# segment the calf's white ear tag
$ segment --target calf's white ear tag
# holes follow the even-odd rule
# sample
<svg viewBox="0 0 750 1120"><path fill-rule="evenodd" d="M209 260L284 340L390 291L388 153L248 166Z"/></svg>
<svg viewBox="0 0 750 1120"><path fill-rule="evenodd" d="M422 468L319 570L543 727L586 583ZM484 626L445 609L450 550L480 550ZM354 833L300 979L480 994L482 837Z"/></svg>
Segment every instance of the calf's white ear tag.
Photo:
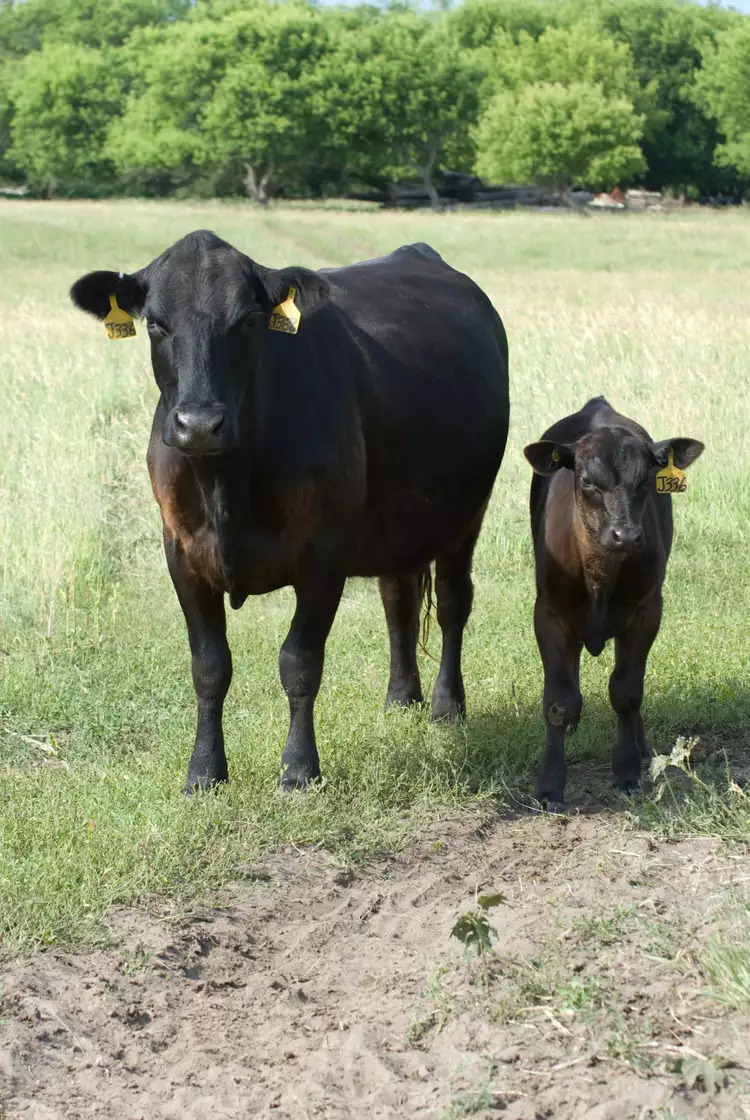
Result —
<svg viewBox="0 0 750 1120"><path fill-rule="evenodd" d="M269 329L290 334L298 333L301 317L301 313L295 304L296 288L290 286L286 299L272 310L269 322Z"/></svg>
<svg viewBox="0 0 750 1120"><path fill-rule="evenodd" d="M104 320L104 324L109 340L129 338L136 336L136 332L133 317L126 311L120 308L117 302L116 295L109 295L110 310Z"/></svg>
<svg viewBox="0 0 750 1120"><path fill-rule="evenodd" d="M673 457L673 451L670 447L668 454L668 465L655 475L656 493L681 493L686 491L687 487L687 483L685 472L674 466Z"/></svg>

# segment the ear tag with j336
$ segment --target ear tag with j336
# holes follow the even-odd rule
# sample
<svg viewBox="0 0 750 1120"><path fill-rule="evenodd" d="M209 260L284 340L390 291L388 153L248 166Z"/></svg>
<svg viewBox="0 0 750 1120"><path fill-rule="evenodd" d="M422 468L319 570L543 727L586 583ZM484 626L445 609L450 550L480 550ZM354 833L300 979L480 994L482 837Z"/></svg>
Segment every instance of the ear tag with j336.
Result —
<svg viewBox="0 0 750 1120"><path fill-rule="evenodd" d="M687 485L685 474L682 470L674 466L673 457L673 451L670 447L668 454L668 465L656 474L656 489L657 493L665 494L670 493L681 493L686 491Z"/></svg>
<svg viewBox="0 0 750 1120"><path fill-rule="evenodd" d="M270 316L269 329L295 335L298 331L301 318L301 313L294 303L296 292L295 287L290 287L286 299L281 303L274 307Z"/></svg>
<svg viewBox="0 0 750 1120"><path fill-rule="evenodd" d="M133 318L128 312L120 308L115 295L109 295L110 310L104 320L105 329L110 340L135 337L136 333Z"/></svg>

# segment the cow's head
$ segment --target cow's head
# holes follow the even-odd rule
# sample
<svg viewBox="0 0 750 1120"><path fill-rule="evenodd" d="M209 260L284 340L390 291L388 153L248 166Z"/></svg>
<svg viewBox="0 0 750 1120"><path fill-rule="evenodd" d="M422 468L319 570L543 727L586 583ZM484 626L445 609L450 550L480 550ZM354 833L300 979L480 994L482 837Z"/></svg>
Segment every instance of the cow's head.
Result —
<svg viewBox="0 0 750 1120"><path fill-rule="evenodd" d="M80 308L104 320L110 309L110 296L114 295L120 308L147 321L153 369L165 410L163 442L190 456L222 454L238 446L261 341L259 332L267 330L270 311L287 297L290 287L296 288L295 303L304 316L327 298L328 281L314 272L300 268L267 270L207 230L188 234L144 268L132 274L103 271L92 272L77 280L71 290L71 299Z"/></svg>
<svg viewBox="0 0 750 1120"><path fill-rule="evenodd" d="M624 428L610 427L586 435L573 444L544 440L528 445L523 452L537 474L552 475L562 468L574 472L574 492L577 509L589 536L607 551L627 552L637 548L643 535L642 521L647 495L656 488L655 476L659 469L667 465L671 450L674 466L685 470L702 452L705 446L697 440L681 437L654 443Z"/></svg>

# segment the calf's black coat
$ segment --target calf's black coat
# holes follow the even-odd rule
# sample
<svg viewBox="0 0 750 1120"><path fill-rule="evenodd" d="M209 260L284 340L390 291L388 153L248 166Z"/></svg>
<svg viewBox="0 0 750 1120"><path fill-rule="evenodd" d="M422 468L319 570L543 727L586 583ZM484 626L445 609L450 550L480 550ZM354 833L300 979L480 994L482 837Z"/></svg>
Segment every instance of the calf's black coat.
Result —
<svg viewBox="0 0 750 1120"><path fill-rule="evenodd" d="M551 809L563 805L566 776L564 741L566 729L577 727L582 707L578 668L583 647L597 657L609 639L615 639L615 666L610 679L609 696L617 717L617 735L612 759L615 785L627 791L639 783L642 758L648 755L641 713L646 660L661 623L662 587L672 543L673 530L671 496L656 492L656 473L666 465L671 451L676 468L685 468L703 452L703 443L683 437L654 443L640 425L613 410L602 396L548 428L540 441L525 448L525 454L535 471L531 484L530 509L535 556L537 593L534 615L535 632L544 670L543 706L546 725L546 749L538 777L537 797Z"/></svg>
<svg viewBox="0 0 750 1120"><path fill-rule="evenodd" d="M471 559L508 431L507 339L499 317L482 291L425 244L405 247L384 258L330 270L266 269L208 231L189 234L137 273L94 272L81 278L70 291L75 304L103 319L115 294L120 307L147 319L155 377L160 391L147 458L153 489L162 514L167 562L187 622L198 708L197 733L186 786L207 788L227 778L221 712L232 674L223 596L237 609L248 596L292 584L296 593L296 612L280 654L280 676L289 701L290 727L282 759L282 786L300 788L320 774L312 711L321 680L325 642L348 576L378 576L390 638L391 668L387 700L405 705L422 699L416 655L419 615L419 580L434 559L438 619L443 635L442 658L431 704L434 719L457 717L465 708L460 645L472 602ZM269 314L292 290L302 317L297 335L269 330Z"/></svg>

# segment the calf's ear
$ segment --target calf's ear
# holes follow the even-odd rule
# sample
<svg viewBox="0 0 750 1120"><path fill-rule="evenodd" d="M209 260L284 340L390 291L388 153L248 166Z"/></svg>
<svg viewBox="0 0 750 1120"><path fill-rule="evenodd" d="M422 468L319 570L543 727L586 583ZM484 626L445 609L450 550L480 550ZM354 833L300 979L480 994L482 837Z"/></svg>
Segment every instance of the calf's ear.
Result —
<svg viewBox="0 0 750 1120"><path fill-rule="evenodd" d="M700 456L704 449L704 444L694 439L680 437L673 439L656 442L651 445L651 453L657 465L667 466L670 449L673 454L673 461L675 466L680 469L685 469L690 465Z"/></svg>
<svg viewBox="0 0 750 1120"><path fill-rule="evenodd" d="M291 288L295 289L294 302L302 313L310 313L327 300L330 293L330 285L327 279L314 271L300 267L291 267L283 269L267 271L261 278L262 292L263 310L269 312L288 297Z"/></svg>
<svg viewBox="0 0 750 1120"><path fill-rule="evenodd" d="M524 454L536 474L551 475L562 467L574 469L575 462L575 451L571 445L548 440L543 440L527 445L524 449Z"/></svg>
<svg viewBox="0 0 750 1120"><path fill-rule="evenodd" d="M86 274L76 281L70 289L70 297L77 307L103 320L111 309L110 296L115 296L119 307L133 316L139 315L145 303L146 291L143 277L139 274L125 274L112 271L97 271Z"/></svg>

